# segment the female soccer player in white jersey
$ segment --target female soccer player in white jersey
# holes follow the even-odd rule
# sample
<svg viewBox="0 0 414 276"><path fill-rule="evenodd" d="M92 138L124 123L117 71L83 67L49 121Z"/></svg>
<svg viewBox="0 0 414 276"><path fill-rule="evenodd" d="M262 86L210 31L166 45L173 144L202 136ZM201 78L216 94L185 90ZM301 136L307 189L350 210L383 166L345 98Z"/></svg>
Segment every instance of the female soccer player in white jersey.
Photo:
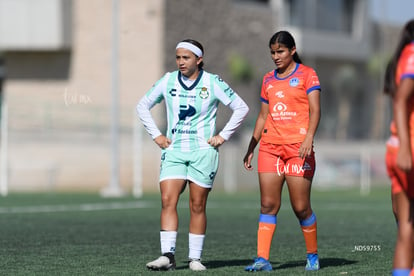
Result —
<svg viewBox="0 0 414 276"><path fill-rule="evenodd" d="M177 203L180 195L188 182L189 188L189 207L190 211L189 240L189 269L194 270L203 270L207 268L200 262L206 230L206 202L218 168L218 147L230 138L248 113L248 106L219 76L203 71L203 46L197 41L188 38L178 43L176 47L176 63L179 70L166 73L146 94L139 102L137 106L138 114L145 128L158 146L162 149L160 175L160 187L162 206L160 239L162 256L153 261L146 264L147 268L153 270L167 270L175 268L175 253L178 225ZM161 133L150 113L151 108L163 100L165 101L168 125L166 134ZM216 117L217 107L220 102L233 110L232 116L222 130L217 135L216 130Z"/></svg>

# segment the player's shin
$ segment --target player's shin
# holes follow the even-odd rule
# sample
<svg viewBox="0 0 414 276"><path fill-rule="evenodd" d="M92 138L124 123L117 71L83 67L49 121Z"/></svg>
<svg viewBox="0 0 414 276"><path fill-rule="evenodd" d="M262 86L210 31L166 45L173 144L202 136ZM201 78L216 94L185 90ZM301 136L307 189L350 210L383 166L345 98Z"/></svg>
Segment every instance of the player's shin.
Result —
<svg viewBox="0 0 414 276"><path fill-rule="evenodd" d="M260 214L258 231L257 236L257 256L269 260L271 243L272 243L272 239L276 228L277 218L278 217L274 215Z"/></svg>
<svg viewBox="0 0 414 276"><path fill-rule="evenodd" d="M300 223L305 242L306 246L306 250L308 254L317 254L317 224L316 217L314 213L312 213L312 215L308 218L304 220L301 220Z"/></svg>

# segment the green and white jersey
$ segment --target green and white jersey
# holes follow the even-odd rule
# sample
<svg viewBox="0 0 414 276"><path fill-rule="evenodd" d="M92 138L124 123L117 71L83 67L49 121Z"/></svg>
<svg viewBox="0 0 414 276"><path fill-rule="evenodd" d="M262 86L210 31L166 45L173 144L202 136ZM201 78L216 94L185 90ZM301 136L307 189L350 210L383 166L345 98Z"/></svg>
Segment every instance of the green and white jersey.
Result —
<svg viewBox="0 0 414 276"><path fill-rule="evenodd" d="M168 72L151 88L141 100L137 106L138 114L146 129L153 139L162 134L152 118L149 110L156 104L165 101L168 124L166 136L172 140L172 144L166 150L192 151L212 147L206 142L209 138L215 135L216 127L216 119L217 107L220 102L233 109L233 115L220 134L227 141L244 118L248 111L248 107L240 97L217 75L201 70L197 79L189 86L185 85L180 71Z"/></svg>

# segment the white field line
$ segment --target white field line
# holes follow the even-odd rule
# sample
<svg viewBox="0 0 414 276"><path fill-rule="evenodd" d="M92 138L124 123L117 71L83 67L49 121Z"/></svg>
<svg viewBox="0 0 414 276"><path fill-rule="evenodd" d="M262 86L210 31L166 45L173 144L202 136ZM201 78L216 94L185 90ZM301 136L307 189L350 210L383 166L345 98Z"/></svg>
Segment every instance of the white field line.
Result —
<svg viewBox="0 0 414 276"><path fill-rule="evenodd" d="M391 203L385 202L379 205L377 204L352 203L336 203L330 202L328 203L318 203L312 204L312 208L316 210L333 211L390 211L392 207L391 208ZM235 205L217 202L207 203L207 208L227 208L250 209L260 209L260 201L256 202L246 202L241 204ZM284 203L280 208L281 212L286 210L291 211L290 203Z"/></svg>
<svg viewBox="0 0 414 276"><path fill-rule="evenodd" d="M131 202L96 203L91 203L83 204L75 205L77 204L69 205L48 205L30 206L8 207L0 207L0 214L6 214L29 213L39 213L60 212L83 211L83 212L88 211L116 210L129 209L148 208L153 207L156 205L149 202L141 202L135 201Z"/></svg>
<svg viewBox="0 0 414 276"><path fill-rule="evenodd" d="M80 212L114 210L137 209L156 208L160 207L160 203L157 201L132 201L130 202L93 203L78 204L52 205L22 206L8 207L0 207L0 214L13 214L36 213L72 212L76 211ZM318 210L318 209L326 211L359 211L363 210L372 211L391 211L391 204L386 203L379 205L371 204L373 205L363 204L347 203L343 204L330 202L332 203L317 203L313 205L314 209ZM224 209L228 208L249 209L260 209L260 202L247 202L235 205L224 202L211 202L207 203L207 209ZM281 211L291 210L290 204L283 204L281 207ZM184 202L180 202L177 208L188 208L188 203Z"/></svg>

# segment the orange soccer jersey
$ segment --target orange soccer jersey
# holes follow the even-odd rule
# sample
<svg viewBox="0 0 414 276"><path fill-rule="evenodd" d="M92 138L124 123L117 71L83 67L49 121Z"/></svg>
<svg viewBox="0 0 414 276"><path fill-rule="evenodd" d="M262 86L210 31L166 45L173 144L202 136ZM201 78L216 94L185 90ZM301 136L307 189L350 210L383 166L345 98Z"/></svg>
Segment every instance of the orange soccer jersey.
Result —
<svg viewBox="0 0 414 276"><path fill-rule="evenodd" d="M412 43L406 46L403 50L400 57L397 65L396 76L396 85L398 86L403 78L414 78L414 41ZM414 144L414 97L411 97L408 104L409 122L410 135L411 139L411 144ZM397 132L394 120L390 126L391 134L397 135Z"/></svg>
<svg viewBox="0 0 414 276"><path fill-rule="evenodd" d="M391 132L391 136L387 143L386 162L388 174L390 177L392 185L392 193L397 194L403 190L406 191L410 198L414 198L414 186L409 184L414 182L414 169L407 173L397 167L396 162L399 146L399 139L398 139L396 126L393 120L390 128ZM402 52L397 65L396 76L396 85L399 85L402 79L407 78L414 78L414 42L405 47ZM414 145L414 97L411 97L408 103L409 123L410 134L411 140L411 144ZM413 152L412 154L414 159L414 147L412 147Z"/></svg>
<svg viewBox="0 0 414 276"><path fill-rule="evenodd" d="M269 105L269 113L265 123L261 138L265 142L275 144L291 144L303 141L308 129L309 121L309 105L307 95L313 91L320 90L320 85L318 77L316 73L313 69L302 64L297 64L294 71L288 76L284 78L277 77L277 70L270 71L264 76L261 91L261 101Z"/></svg>

